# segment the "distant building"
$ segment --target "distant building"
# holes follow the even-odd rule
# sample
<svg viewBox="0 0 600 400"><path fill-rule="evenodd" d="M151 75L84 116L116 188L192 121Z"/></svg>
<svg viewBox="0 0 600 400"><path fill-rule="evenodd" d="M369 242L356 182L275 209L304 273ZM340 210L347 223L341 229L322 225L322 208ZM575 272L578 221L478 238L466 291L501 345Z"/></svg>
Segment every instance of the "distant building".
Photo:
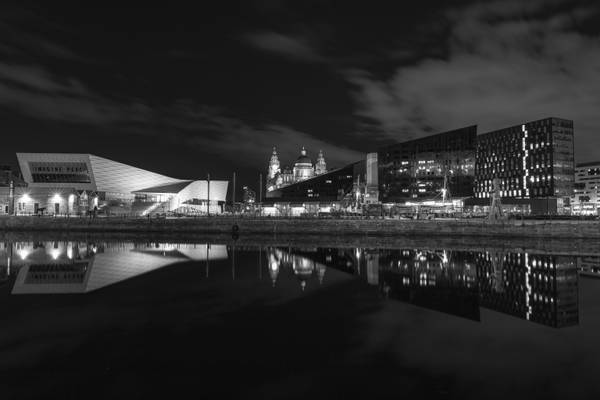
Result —
<svg viewBox="0 0 600 400"><path fill-rule="evenodd" d="M274 147L269 163L266 184L266 189L267 193L274 190L309 179L315 176L321 175L327 172L327 165L322 150L319 151L315 165L308 155L306 150L303 146L292 168L285 166L282 170L276 148Z"/></svg>
<svg viewBox="0 0 600 400"><path fill-rule="evenodd" d="M438 199L443 199L443 188L447 190L449 195L456 198L469 197L473 196L474 169L476 144L477 125L467 127L458 129L410 141L390 145L380 148L377 155L379 170L378 176L380 201L384 203L404 203L408 201L416 201Z"/></svg>
<svg viewBox="0 0 600 400"><path fill-rule="evenodd" d="M16 214L24 215L41 213L59 215L76 215L92 211L119 214L148 215L154 213L174 212L188 214L204 213L209 207L211 213L221 212L225 200L228 181L210 180L210 191L207 181L176 179L90 154L30 153L16 153L24 185L14 189L14 196L10 200L10 187L0 187L0 204L14 202ZM0 207L0 213L8 211L9 207Z"/></svg>
<svg viewBox="0 0 600 400"><path fill-rule="evenodd" d="M244 186L243 189L243 203L246 205L252 204L256 203L256 192L248 187L249 186Z"/></svg>
<svg viewBox="0 0 600 400"><path fill-rule="evenodd" d="M574 143L573 121L556 118L547 118L479 135L477 139L477 153L475 167L475 198L474 205L489 205L494 179L498 179L503 206L509 210L535 214L553 214L565 212L569 207L574 185Z"/></svg>
<svg viewBox="0 0 600 400"><path fill-rule="evenodd" d="M583 215L597 215L600 201L600 161L595 162L581 163L576 165L575 172L574 192L571 201L572 209L574 214Z"/></svg>
<svg viewBox="0 0 600 400"><path fill-rule="evenodd" d="M274 215L298 215L306 213L328 212L334 210L346 210L350 209L357 211L363 204L377 201L376 180L377 175L371 172L377 169L377 157L373 154L368 154L365 159L348 165L344 167L317 174L280 187L267 192L263 212ZM295 169L299 167L309 171L305 156L301 155ZM324 160L320 165L318 160L317 166L322 165L324 168ZM367 174L367 165L372 175ZM368 159L371 164L366 164Z"/></svg>

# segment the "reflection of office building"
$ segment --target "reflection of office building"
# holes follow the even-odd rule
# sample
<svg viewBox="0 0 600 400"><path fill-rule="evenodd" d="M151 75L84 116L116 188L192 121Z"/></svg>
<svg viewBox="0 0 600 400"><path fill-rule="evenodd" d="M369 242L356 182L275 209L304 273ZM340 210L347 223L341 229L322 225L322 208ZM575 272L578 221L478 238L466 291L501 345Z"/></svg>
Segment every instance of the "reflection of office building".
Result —
<svg viewBox="0 0 600 400"><path fill-rule="evenodd" d="M577 268L580 273L585 276L600 277L600 255L583 255L577 258Z"/></svg>
<svg viewBox="0 0 600 400"><path fill-rule="evenodd" d="M479 302L476 281L476 270L470 253L450 252L419 251L406 249L402 250L387 251L380 255L380 288L384 296L426 308L474 320L480 320Z"/></svg>
<svg viewBox="0 0 600 400"><path fill-rule="evenodd" d="M578 277L574 257L568 257L521 253L479 253L460 251L422 251L406 249L382 252L379 257L380 267L379 275L380 289L385 296L420 306L472 319L479 320L479 306L553 327L578 325Z"/></svg>
<svg viewBox="0 0 600 400"><path fill-rule="evenodd" d="M560 327L578 324L578 277L574 258L524 253L479 253L477 257L478 275L482 306L491 309L553 327Z"/></svg>
<svg viewBox="0 0 600 400"><path fill-rule="evenodd" d="M583 215L598 215L598 207L600 200L600 162L578 163L575 169L575 175L574 192L571 201L572 209L574 214Z"/></svg>
<svg viewBox="0 0 600 400"><path fill-rule="evenodd" d="M568 206L573 193L574 175L573 121L556 118L547 118L479 135L477 139L477 156L475 168L475 199L469 204L475 206L489 206L494 179L498 179L502 203L507 210L538 214L552 214L563 212Z"/></svg>
<svg viewBox="0 0 600 400"><path fill-rule="evenodd" d="M115 214L123 213L144 215L159 212L197 213L206 211L209 194L211 212L216 213L221 211L227 191L227 181L210 181L210 192L206 180L188 180L176 179L89 154L25 153L18 153L17 158L26 187L15 188L15 210L17 214L34 214L40 212L51 214L79 214L96 209ZM8 196L7 188L0 187L0 198Z"/></svg>
<svg viewBox="0 0 600 400"><path fill-rule="evenodd" d="M446 188L451 196L455 198L469 197L473 195L474 168L477 126L470 126L406 142L386 146L378 151L379 175L379 192L380 200L385 203L391 202L402 203L413 200L421 200L442 199L442 189Z"/></svg>

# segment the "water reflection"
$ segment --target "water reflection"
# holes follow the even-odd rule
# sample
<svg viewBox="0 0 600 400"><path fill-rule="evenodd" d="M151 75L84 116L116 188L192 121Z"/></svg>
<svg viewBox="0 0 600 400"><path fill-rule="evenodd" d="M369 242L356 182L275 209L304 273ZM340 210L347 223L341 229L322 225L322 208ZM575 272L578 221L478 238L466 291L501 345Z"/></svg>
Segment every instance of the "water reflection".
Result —
<svg viewBox="0 0 600 400"><path fill-rule="evenodd" d="M320 282L328 266L360 276L371 285L376 285L383 296L450 314L479 321L482 307L552 327L572 326L579 324L578 285L578 275L576 258L572 256L562 256L521 252L471 252L463 251L403 249L399 250L341 249L290 250L273 249L270 256L270 269L274 271L291 262L295 271L302 271L304 284L320 269Z"/></svg>
<svg viewBox="0 0 600 400"><path fill-rule="evenodd" d="M175 263L192 260L215 260L228 258L226 245L148 243L144 244L134 243L36 242L17 242L15 243L5 243L0 253L4 255L0 258L6 262L1 266L0 282L6 282L14 275L14 281L11 294L87 293Z"/></svg>
<svg viewBox="0 0 600 400"><path fill-rule="evenodd" d="M247 264L251 254L257 255L258 271L251 279L261 280L265 268L273 287L279 287L282 277L295 280L301 290L321 287L326 280L328 268L359 276L384 298L393 299L476 321L481 321L481 307L552 327L572 326L579 324L578 283L578 269L590 258L514 251L496 251L478 252L447 250L401 249L254 247L239 247L222 244L190 244L107 242L16 242L0 244L0 283L9 285L11 294L86 293L177 263L188 261L204 262L207 277L211 275L211 261L231 260L231 280L236 280L236 252L239 262Z"/></svg>

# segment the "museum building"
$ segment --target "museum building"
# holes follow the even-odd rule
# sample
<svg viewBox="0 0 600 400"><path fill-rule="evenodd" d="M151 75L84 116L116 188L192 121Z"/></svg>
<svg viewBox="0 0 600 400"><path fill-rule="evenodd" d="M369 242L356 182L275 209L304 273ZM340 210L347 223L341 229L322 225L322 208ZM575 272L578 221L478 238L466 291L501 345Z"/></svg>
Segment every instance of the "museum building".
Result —
<svg viewBox="0 0 600 400"><path fill-rule="evenodd" d="M12 184L0 188L0 213L20 215L48 214L53 215L79 215L86 214L90 211L112 215L136 215L141 216L169 212L183 214L221 213L226 199L228 181L216 180L191 180L177 179L90 154L44 153L17 153L17 159L23 184L19 186Z"/></svg>

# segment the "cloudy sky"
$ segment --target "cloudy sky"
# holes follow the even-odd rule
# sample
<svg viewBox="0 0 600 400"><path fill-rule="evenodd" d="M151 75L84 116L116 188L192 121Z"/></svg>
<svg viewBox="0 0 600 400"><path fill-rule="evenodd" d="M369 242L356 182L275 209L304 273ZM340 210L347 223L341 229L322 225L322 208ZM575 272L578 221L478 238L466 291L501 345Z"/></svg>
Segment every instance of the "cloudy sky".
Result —
<svg viewBox="0 0 600 400"><path fill-rule="evenodd" d="M403 9L385 7L383 2L249 0L234 2L199 2L195 8L171 7L86 6L79 9L50 2L24 2L17 6L0 5L0 106L1 128L0 164L12 163L15 151L88 152L181 178L216 177L228 178L237 170L241 183L257 187L258 174L265 171L272 146L278 146L283 164L293 161L303 145L313 157L322 148L330 167L341 166L386 143L404 140L477 123L479 133L553 115L575 121L577 162L600 159L600 6L596 1L533 0L525 1L436 1L402 2Z"/></svg>

